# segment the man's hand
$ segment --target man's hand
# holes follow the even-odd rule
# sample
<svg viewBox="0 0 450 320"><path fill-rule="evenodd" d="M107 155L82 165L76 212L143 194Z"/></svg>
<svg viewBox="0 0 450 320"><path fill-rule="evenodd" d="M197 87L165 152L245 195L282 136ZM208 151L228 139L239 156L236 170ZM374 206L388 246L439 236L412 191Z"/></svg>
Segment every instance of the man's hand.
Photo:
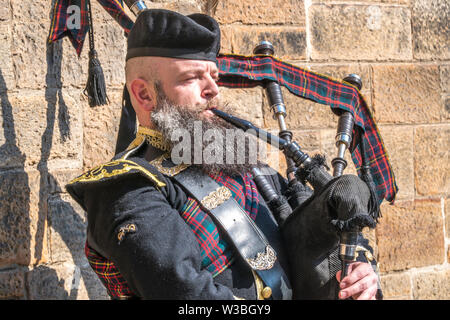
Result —
<svg viewBox="0 0 450 320"><path fill-rule="evenodd" d="M375 296L377 292L377 275L369 263L359 262L354 262L349 265L348 271L348 275L341 281L341 271L337 271L336 277L340 285L341 290L339 293L339 299L346 299L351 296L354 300L376 300Z"/></svg>

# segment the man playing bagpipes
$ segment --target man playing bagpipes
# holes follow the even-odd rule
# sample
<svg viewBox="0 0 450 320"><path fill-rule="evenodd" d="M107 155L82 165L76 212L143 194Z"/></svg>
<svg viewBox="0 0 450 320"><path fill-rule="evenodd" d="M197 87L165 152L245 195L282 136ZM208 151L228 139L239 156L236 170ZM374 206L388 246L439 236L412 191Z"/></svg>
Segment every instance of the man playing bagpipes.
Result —
<svg viewBox="0 0 450 320"><path fill-rule="evenodd" d="M65 188L87 213L87 238L85 250L88 260L113 299L325 299L345 298L374 299L381 297L375 260L368 242L360 234L356 240L359 252L355 261L349 265L348 274L341 282L339 267L333 269L331 261L338 259L338 228L355 217L368 217L370 190L359 177L332 179L314 192L302 182L301 188L308 196L304 204L282 219L273 213L258 189L253 174L252 151L235 143L224 146L223 158L212 163L195 157L210 146L203 141L184 151L190 156L181 163L173 159L179 140L195 142L195 133L205 134L208 130L224 134L235 127L217 116L214 110L229 112L219 101L219 72L217 61L220 45L220 32L218 24L213 18L203 14L182 15L170 10L142 10L128 36L125 100L135 111L139 125L133 141L109 162L92 169L71 181ZM279 174L265 175L268 185L280 195L285 193L289 187L286 180ZM230 163L225 160L227 152L240 153L246 161ZM350 190L355 201L340 198ZM180 131L192 137L185 136L172 139ZM268 169L264 164L258 163L259 169ZM320 160L314 159L318 168Z"/></svg>

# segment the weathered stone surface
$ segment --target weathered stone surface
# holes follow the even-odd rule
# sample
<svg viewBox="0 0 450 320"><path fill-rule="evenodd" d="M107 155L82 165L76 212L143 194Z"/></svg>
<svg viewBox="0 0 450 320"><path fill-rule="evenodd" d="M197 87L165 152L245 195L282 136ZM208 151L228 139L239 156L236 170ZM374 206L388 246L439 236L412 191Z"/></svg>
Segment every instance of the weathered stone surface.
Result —
<svg viewBox="0 0 450 320"><path fill-rule="evenodd" d="M14 144L18 149L26 155L25 166L37 166L48 168L55 167L80 167L82 155L79 151L82 143L82 120L78 114L81 106L79 98L66 92L56 89L49 89L44 92L40 91L21 91L9 95L10 105L5 108L11 120L9 134L10 144ZM9 159L1 159L2 164L11 165Z"/></svg>
<svg viewBox="0 0 450 320"><path fill-rule="evenodd" d="M445 269L447 270L437 271L423 272L418 274L413 277L413 298L419 300L450 300L450 269Z"/></svg>
<svg viewBox="0 0 450 320"><path fill-rule="evenodd" d="M284 177L287 178L286 175L287 166L284 154L280 151L278 151L272 148L273 149L268 149L273 151L267 153L267 159L266 163L273 169L278 172Z"/></svg>
<svg viewBox="0 0 450 320"><path fill-rule="evenodd" d="M444 111L443 120L445 121L450 119L450 95L446 95L443 97Z"/></svg>
<svg viewBox="0 0 450 320"><path fill-rule="evenodd" d="M434 65L382 65L373 67L374 97L373 104L375 120L379 123L425 123L440 122L443 112L443 106L441 101L440 86L440 80L438 67Z"/></svg>
<svg viewBox="0 0 450 320"><path fill-rule="evenodd" d="M11 48L11 44L12 38L10 25L1 23L0 28L0 94L8 90L11 90L15 88L15 84L14 71L12 61Z"/></svg>
<svg viewBox="0 0 450 320"><path fill-rule="evenodd" d="M84 244L86 240L86 218L84 210L67 194L54 194L49 197L48 202L48 213L50 237L50 242L51 260L54 264L56 262L73 261L76 265L84 258Z"/></svg>
<svg viewBox="0 0 450 320"><path fill-rule="evenodd" d="M446 93L450 93L450 65L441 65L439 68L440 71L441 87L442 92Z"/></svg>
<svg viewBox="0 0 450 320"><path fill-rule="evenodd" d="M411 275L404 273L399 274L395 273L396 274L389 274L381 276L381 285L383 292L384 299L391 300L407 300L411 299L412 294L411 281Z"/></svg>
<svg viewBox="0 0 450 320"><path fill-rule="evenodd" d="M233 53L233 47L232 40L234 33L235 26L228 26L224 25L226 26L220 26L221 32L221 42L220 53L225 54Z"/></svg>
<svg viewBox="0 0 450 320"><path fill-rule="evenodd" d="M68 169L54 170L50 171L47 175L47 189L49 194L64 193L66 192L65 186L73 179L81 174L82 174L82 168L77 169Z"/></svg>
<svg viewBox="0 0 450 320"><path fill-rule="evenodd" d="M320 152L322 143L321 140L321 130L291 130L293 134L293 140L297 142L303 151L311 155Z"/></svg>
<svg viewBox="0 0 450 320"><path fill-rule="evenodd" d="M47 217L45 188L39 172L35 171L26 172L22 170L16 170L12 171L7 171L0 174L0 183L2 186L0 193L0 266L12 264L26 265L45 262L48 256L47 247L47 225L46 221Z"/></svg>
<svg viewBox="0 0 450 320"><path fill-rule="evenodd" d="M407 5L413 0L364 0L364 3L368 3L366 4L372 3L375 5L380 3L393 4L403 4ZM312 0L312 3L321 3L336 2L338 1L332 0ZM350 2L348 3L355 2L362 2L358 0L341 0L338 2Z"/></svg>
<svg viewBox="0 0 450 320"><path fill-rule="evenodd" d="M15 167L23 167L25 162L25 154L18 148L14 124L14 117L11 103L9 102L9 94L5 93L0 95L0 99L1 107L0 113L2 122L3 130L0 130L0 165L2 168Z"/></svg>
<svg viewBox="0 0 450 320"><path fill-rule="evenodd" d="M114 155L121 111L122 92L113 91L108 94L110 102L108 105L98 106L94 108L89 107L87 103L83 103L84 111L84 125L83 148L83 167L85 170L99 164L110 160Z"/></svg>
<svg viewBox="0 0 450 320"><path fill-rule="evenodd" d="M377 230L366 227L362 229L362 235L368 240L369 244L369 246L371 246L373 250L373 254L375 258L378 256L378 248L376 238L376 231Z"/></svg>
<svg viewBox="0 0 450 320"><path fill-rule="evenodd" d="M295 96L282 86L282 92L286 108L287 115L286 120L286 124L289 130L299 130L325 128L334 128L337 124L337 118L331 110L329 106L321 104ZM263 102L264 124L268 128L279 130L278 122L273 117L273 113L270 109L270 106L266 95L264 92Z"/></svg>
<svg viewBox="0 0 450 320"><path fill-rule="evenodd" d="M447 261L450 261L450 245L447 249Z"/></svg>
<svg viewBox="0 0 450 320"><path fill-rule="evenodd" d="M11 50L17 88L26 88L43 89L47 82L51 72L50 67L47 63L46 37L48 36L48 23L43 22L29 23L23 22L14 22L12 31L14 35L12 41Z"/></svg>
<svg viewBox="0 0 450 320"><path fill-rule="evenodd" d="M93 282L93 274L87 271L88 265L75 265L69 262L47 265L42 265L27 272L26 277L27 285L29 289L29 299L34 300L62 300L107 299L106 293L99 283ZM85 287L87 282L90 287Z"/></svg>
<svg viewBox="0 0 450 320"><path fill-rule="evenodd" d="M26 273L26 279L29 289L29 300L60 300L69 299L70 295L72 281L76 271L74 266L68 263L56 265L42 265L35 268Z"/></svg>
<svg viewBox="0 0 450 320"><path fill-rule="evenodd" d="M397 200L406 199L413 199L415 191L414 186L414 131L413 127L381 126L379 128L390 163L391 164L399 191L396 197Z"/></svg>
<svg viewBox="0 0 450 320"><path fill-rule="evenodd" d="M251 55L255 47L262 41L268 41L273 44L275 52L275 56L281 59L302 60L306 59L306 33L304 27L267 27L245 26L233 26L226 29L227 37L231 37L231 45L232 53L246 55Z"/></svg>
<svg viewBox="0 0 450 320"><path fill-rule="evenodd" d="M450 199L448 198L446 198L444 204L445 222L446 227L445 231L447 239L448 238L450 238ZM450 245L449 247L449 253L450 251ZM450 260L447 261L450 262Z"/></svg>
<svg viewBox="0 0 450 320"><path fill-rule="evenodd" d="M185 15L202 12L204 5L203 0L156 0L158 1L153 1L146 3L147 7L150 9L165 9L175 11Z"/></svg>
<svg viewBox="0 0 450 320"><path fill-rule="evenodd" d="M10 5L12 9L12 18L16 21L20 21L24 22L29 21L46 23L50 26L50 20L53 13L50 5L53 1L38 0L34 1L30 1L23 3L20 1L15 0L11 0Z"/></svg>
<svg viewBox="0 0 450 320"><path fill-rule="evenodd" d="M393 206L385 204L381 208L383 216L376 230L376 234L378 242L380 270L386 272L443 263L445 251L443 228L443 223L440 200L431 200L399 201Z"/></svg>
<svg viewBox="0 0 450 320"><path fill-rule="evenodd" d="M248 24L280 24L287 25L292 24L301 25L305 25L305 10L304 1L292 0L276 0L270 1L258 0L250 1L228 0L226 1L219 1L215 13L214 17L221 24L239 23Z"/></svg>
<svg viewBox="0 0 450 320"><path fill-rule="evenodd" d="M24 272L19 269L12 269L14 270L0 271L0 299L19 299L25 297L25 289Z"/></svg>
<svg viewBox="0 0 450 320"><path fill-rule="evenodd" d="M11 19L10 0L0 0L0 21L5 22L3 21L7 21Z"/></svg>
<svg viewBox="0 0 450 320"><path fill-rule="evenodd" d="M412 55L411 45L410 12L407 8L371 5L323 4L313 4L309 9L309 16L311 36L311 59L368 60L398 60L411 59Z"/></svg>
<svg viewBox="0 0 450 320"><path fill-rule="evenodd" d="M415 186L417 195L424 195L445 194L450 192L450 181L449 177L450 169L449 155L450 145L450 125L441 125L439 126L420 126L415 129L414 142L415 149L414 158Z"/></svg>
<svg viewBox="0 0 450 320"><path fill-rule="evenodd" d="M450 15L450 5L448 1L434 0L412 0L412 23L413 45L414 59L435 59L444 60L450 58L450 27L449 23Z"/></svg>
<svg viewBox="0 0 450 320"><path fill-rule="evenodd" d="M228 105L232 108L233 112L236 116L247 120L251 122L256 126L261 127L263 122L262 107L262 89L259 87L248 89L233 89L224 87L220 87L220 94L221 102Z"/></svg>

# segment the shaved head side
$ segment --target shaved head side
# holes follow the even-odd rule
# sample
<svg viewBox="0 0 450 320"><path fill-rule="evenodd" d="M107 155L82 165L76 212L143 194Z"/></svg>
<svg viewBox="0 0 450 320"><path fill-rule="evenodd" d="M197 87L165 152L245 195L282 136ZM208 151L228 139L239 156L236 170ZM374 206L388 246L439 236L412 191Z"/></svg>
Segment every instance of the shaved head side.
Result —
<svg viewBox="0 0 450 320"><path fill-rule="evenodd" d="M156 58L152 57L135 57L137 58L132 58L127 61L125 67L126 83L128 87L131 82L135 79L140 78L150 82L153 82L157 80L157 73L158 67L160 62Z"/></svg>

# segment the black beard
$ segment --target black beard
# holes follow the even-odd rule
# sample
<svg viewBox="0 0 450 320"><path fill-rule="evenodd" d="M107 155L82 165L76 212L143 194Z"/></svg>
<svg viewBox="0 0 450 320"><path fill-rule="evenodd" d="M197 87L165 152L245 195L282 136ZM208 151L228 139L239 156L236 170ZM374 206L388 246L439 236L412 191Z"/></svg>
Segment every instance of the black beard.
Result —
<svg viewBox="0 0 450 320"><path fill-rule="evenodd" d="M201 168L203 172L216 174L220 172L230 176L241 175L251 172L251 168L261 166L257 153L257 141L255 137L243 134L243 132L217 116L206 118L201 112L213 105L223 111L229 113L230 109L227 105L217 105L217 101L213 101L205 105L194 108L187 106L181 106L170 102L160 88L157 106L151 113L150 118L156 129L162 133L166 140L172 147L172 161L177 164L182 163L190 164ZM227 130L229 135L234 132L237 136L227 139ZM226 143L219 141L215 141L216 137L223 137ZM191 143L185 148L178 148L186 145L186 141ZM211 135L211 139L204 139L205 135ZM209 159L204 154L213 155ZM185 136L190 134L190 140Z"/></svg>

